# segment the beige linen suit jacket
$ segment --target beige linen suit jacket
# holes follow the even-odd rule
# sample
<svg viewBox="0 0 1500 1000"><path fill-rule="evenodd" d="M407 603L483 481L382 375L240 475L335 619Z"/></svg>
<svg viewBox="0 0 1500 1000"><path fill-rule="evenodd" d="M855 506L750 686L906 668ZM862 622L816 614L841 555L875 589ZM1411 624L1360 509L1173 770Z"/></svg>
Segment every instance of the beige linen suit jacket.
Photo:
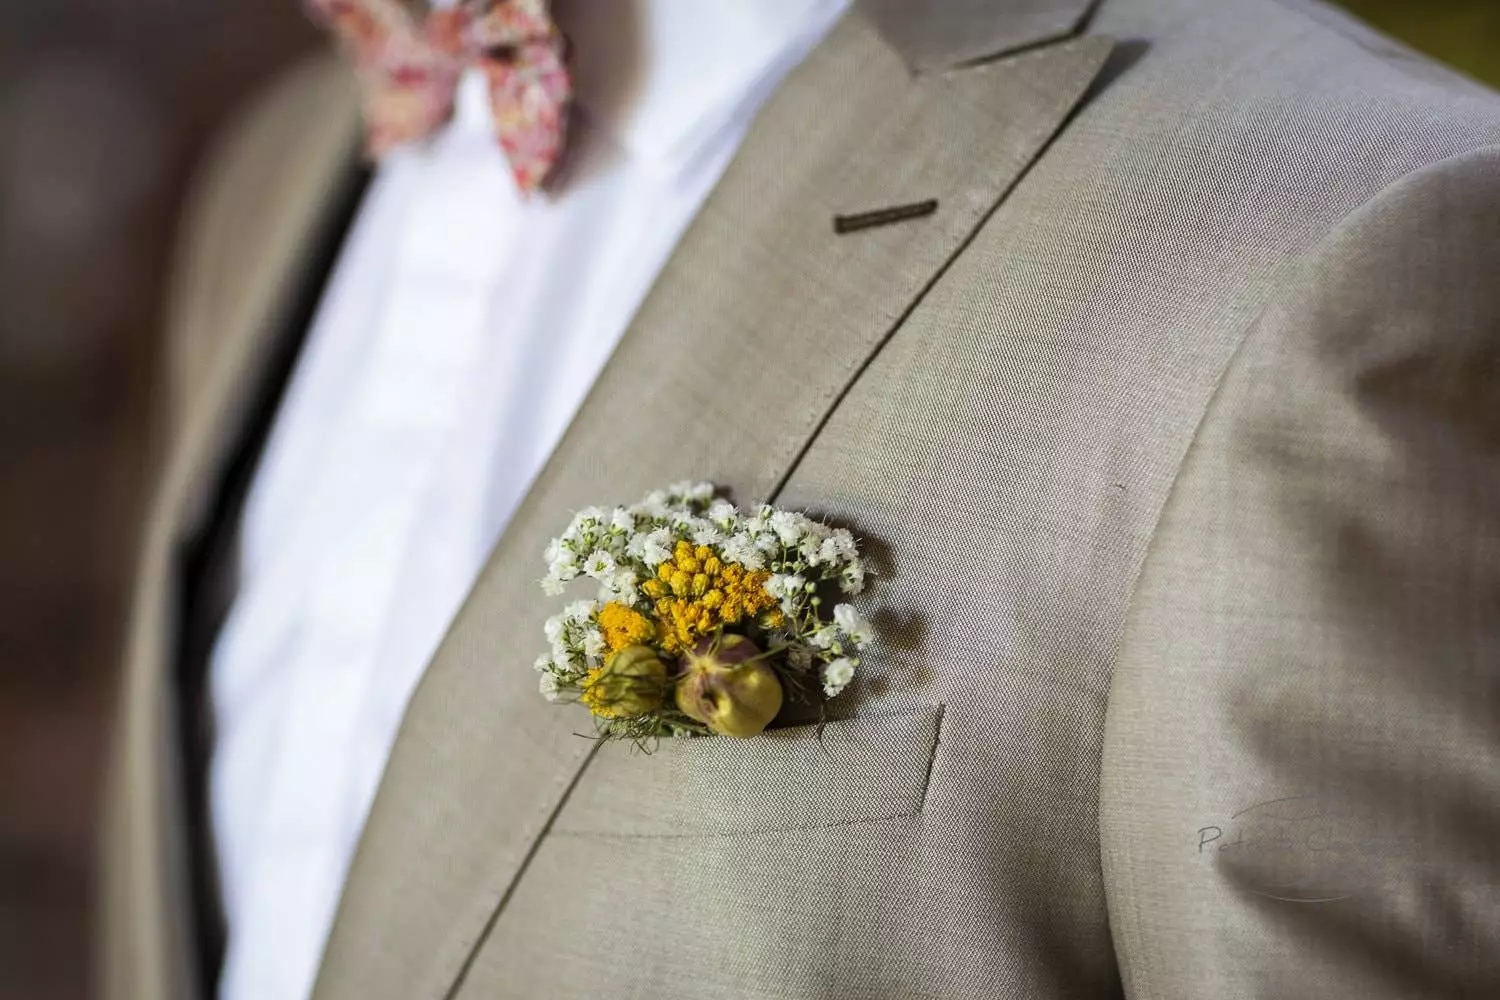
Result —
<svg viewBox="0 0 1500 1000"><path fill-rule="evenodd" d="M1327 998L1500 996L1500 97L1321 7L1279 0L992 0L887 1L852 11L770 101L500 542L412 700L346 885L315 1000L482 998ZM226 134L190 209L170 324L172 441L141 560L105 837L102 981L113 998L188 1000L188 922L171 662L181 603L178 551L202 526L288 319L290 295L349 180L358 116L343 66L321 59L285 78ZM688 476L837 520L868 540L880 574L864 602L881 635L820 743L809 729L669 743L649 757L577 738L583 720L538 698L531 666L551 604L537 588L543 545L581 505L627 501ZM933 216L837 237L831 215L937 198Z"/></svg>

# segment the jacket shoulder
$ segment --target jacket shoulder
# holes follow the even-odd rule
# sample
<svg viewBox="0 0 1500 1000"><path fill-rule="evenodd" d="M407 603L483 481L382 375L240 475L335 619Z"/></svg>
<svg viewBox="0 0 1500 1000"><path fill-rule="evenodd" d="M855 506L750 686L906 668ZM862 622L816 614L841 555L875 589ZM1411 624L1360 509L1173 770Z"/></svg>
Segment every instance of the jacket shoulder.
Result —
<svg viewBox="0 0 1500 1000"><path fill-rule="evenodd" d="M1102 6L1092 28L1141 49L1140 65L1121 74L1130 94L1155 106L1133 111L1139 125L1161 118L1265 136L1299 144L1305 157L1355 146L1377 153L1380 147L1432 143L1434 159L1490 141L1500 127L1500 93L1384 35L1345 12L1313 0L1190 0L1169 10L1160 0L1117 0Z"/></svg>
<svg viewBox="0 0 1500 1000"><path fill-rule="evenodd" d="M1184 461L1139 578L1113 678L1103 747L1100 824L1113 927L1126 987L1194 994L1222 992L1225 982L1257 982L1267 996L1291 995L1311 976L1336 985L1329 997L1387 998L1462 992L1500 978L1500 963L1491 949L1446 947L1439 927L1464 926L1476 942L1500 935L1500 913L1474 886L1496 884L1495 856L1472 848L1500 837L1500 745L1485 692L1496 689L1500 639L1496 616L1478 611L1500 602L1497 565L1500 399L1492 376L1500 353L1500 291L1492 278L1500 241L1500 146L1442 159L1402 178L1353 214L1308 255L1287 295L1264 314L1230 367ZM1356 897L1371 906L1265 906L1265 899L1293 904ZM1214 912L1212 926L1191 928L1174 914ZM1250 847L1255 838L1286 837L1272 853Z"/></svg>

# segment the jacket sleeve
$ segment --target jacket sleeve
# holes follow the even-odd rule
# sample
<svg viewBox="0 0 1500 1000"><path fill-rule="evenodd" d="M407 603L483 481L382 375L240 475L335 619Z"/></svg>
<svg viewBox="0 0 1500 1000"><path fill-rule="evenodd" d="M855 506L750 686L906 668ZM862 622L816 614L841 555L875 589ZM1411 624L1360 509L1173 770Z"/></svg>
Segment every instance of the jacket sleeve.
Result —
<svg viewBox="0 0 1500 1000"><path fill-rule="evenodd" d="M1193 440L1153 539L1136 591L1112 686L1103 761L1101 830L1111 926L1130 997L1500 997L1500 161L1499 146L1433 164L1395 184L1338 226L1289 276L1287 288L1245 336Z"/></svg>

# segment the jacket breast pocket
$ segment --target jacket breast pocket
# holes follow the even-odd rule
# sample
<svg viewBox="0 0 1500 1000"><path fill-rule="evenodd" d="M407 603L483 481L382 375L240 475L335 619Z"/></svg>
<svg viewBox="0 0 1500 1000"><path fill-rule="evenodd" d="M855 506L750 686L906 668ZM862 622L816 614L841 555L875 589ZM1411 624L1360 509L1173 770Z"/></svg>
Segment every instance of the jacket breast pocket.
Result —
<svg viewBox="0 0 1500 1000"><path fill-rule="evenodd" d="M603 747L557 818L550 835L565 837L661 837L716 836L838 826L913 815L922 810L942 719L941 705L927 705L908 711L830 721L822 727L804 726L771 731L747 740L719 737L662 741L650 755L618 743Z"/></svg>
<svg viewBox="0 0 1500 1000"><path fill-rule="evenodd" d="M664 742L649 756L618 743L602 747L545 836L474 957L458 1000L547 997L551 1000L701 1000L706 997L820 998L834 996L915 997L908 981L926 976L912 957L930 952L921 861L927 856L923 809L943 715L942 706L926 705L911 710L829 722L820 733L812 726L773 731L747 741L718 737Z"/></svg>

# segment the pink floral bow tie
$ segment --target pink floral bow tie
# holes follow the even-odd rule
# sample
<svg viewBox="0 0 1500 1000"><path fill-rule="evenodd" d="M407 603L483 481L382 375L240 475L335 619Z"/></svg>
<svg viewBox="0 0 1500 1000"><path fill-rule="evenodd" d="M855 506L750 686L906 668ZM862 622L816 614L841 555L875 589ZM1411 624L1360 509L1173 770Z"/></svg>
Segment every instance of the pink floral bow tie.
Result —
<svg viewBox="0 0 1500 1000"><path fill-rule="evenodd" d="M432 10L420 19L400 0L306 0L315 18L331 27L353 59L360 82L366 121L368 153L377 158L397 145L426 135L452 117L455 88L464 69L473 65L484 71L492 103L495 132L522 194L530 194L542 185L560 158L572 88L565 62L565 41L548 14L548 0L463 0L449 8Z"/></svg>

